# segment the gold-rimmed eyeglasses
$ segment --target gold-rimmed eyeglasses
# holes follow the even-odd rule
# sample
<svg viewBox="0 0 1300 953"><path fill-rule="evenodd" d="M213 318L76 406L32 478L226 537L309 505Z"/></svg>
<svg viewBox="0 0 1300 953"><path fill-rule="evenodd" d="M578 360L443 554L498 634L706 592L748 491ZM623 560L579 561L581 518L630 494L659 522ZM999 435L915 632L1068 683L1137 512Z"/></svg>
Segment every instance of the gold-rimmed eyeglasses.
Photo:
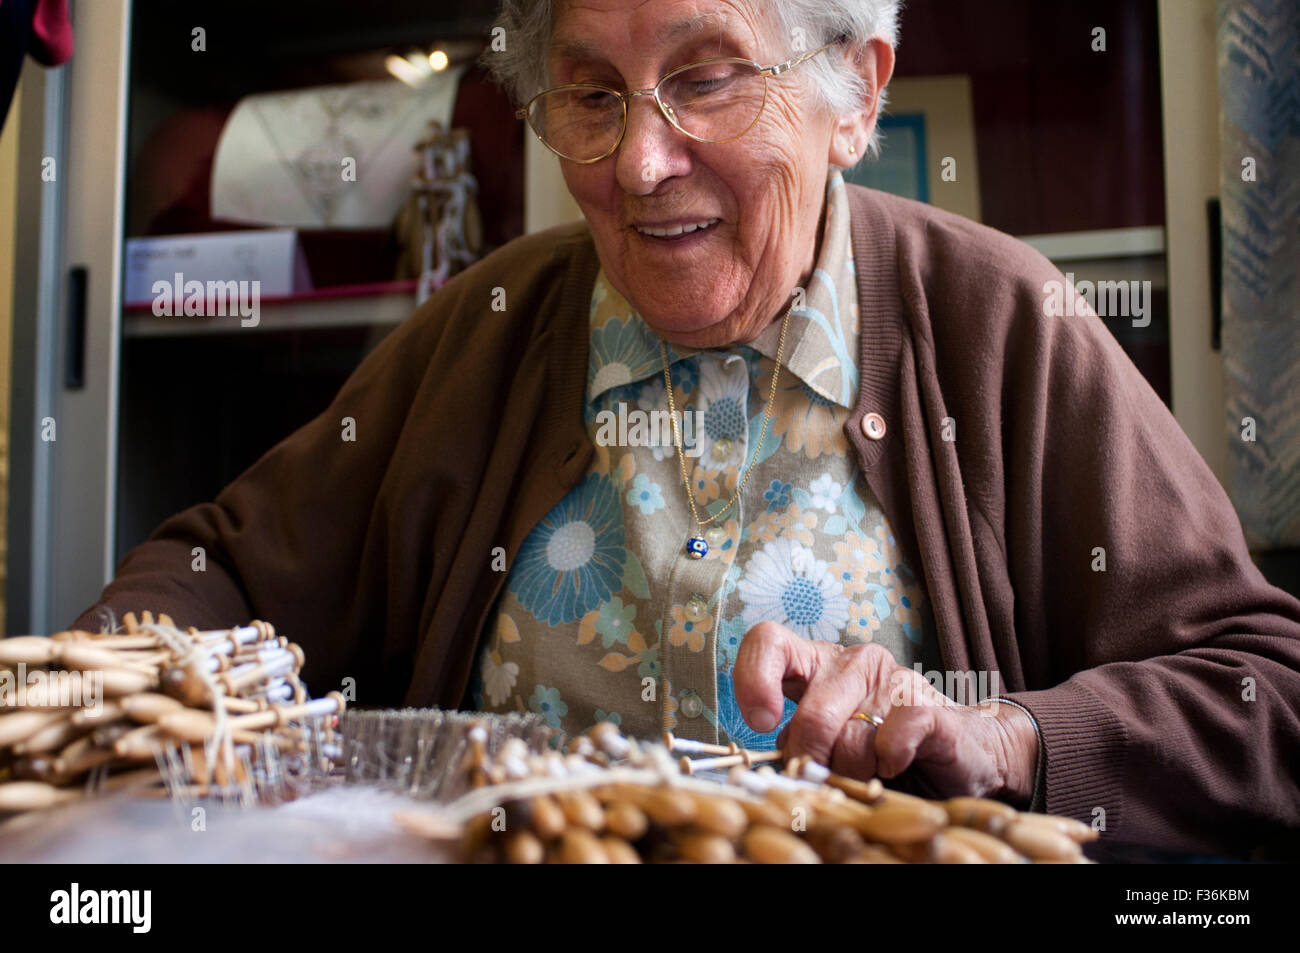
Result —
<svg viewBox="0 0 1300 953"><path fill-rule="evenodd" d="M515 113L518 118L527 120L540 141L559 156L583 165L600 161L615 152L626 133L628 102L636 96L652 95L664 117L680 132L700 142L719 143L740 139L756 123L766 103L768 78L782 75L842 41L841 37L819 48L782 63L765 67L744 58L717 58L685 65L668 72L655 87L623 92L597 84L568 84L542 91Z"/></svg>

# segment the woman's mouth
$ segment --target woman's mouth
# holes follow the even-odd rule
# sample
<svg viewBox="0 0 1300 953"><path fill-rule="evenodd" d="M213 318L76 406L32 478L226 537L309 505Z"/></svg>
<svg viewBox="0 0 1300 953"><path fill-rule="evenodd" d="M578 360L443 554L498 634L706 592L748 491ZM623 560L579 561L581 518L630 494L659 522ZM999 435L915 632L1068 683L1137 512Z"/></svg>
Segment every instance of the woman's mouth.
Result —
<svg viewBox="0 0 1300 953"><path fill-rule="evenodd" d="M713 218L696 221L678 222L660 225L638 224L633 225L634 230L643 237L657 241L668 242L681 241L707 232L720 223L721 219Z"/></svg>

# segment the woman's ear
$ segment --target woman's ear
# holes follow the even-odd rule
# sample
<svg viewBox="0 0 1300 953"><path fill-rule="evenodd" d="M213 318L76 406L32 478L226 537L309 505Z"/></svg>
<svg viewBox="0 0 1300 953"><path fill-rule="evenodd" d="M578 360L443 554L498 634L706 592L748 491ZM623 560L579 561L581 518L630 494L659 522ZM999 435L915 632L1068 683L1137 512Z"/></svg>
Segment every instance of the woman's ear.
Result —
<svg viewBox="0 0 1300 953"><path fill-rule="evenodd" d="M868 89L868 97L859 109L839 117L833 130L828 158L831 163L842 168L847 168L857 164L864 157L879 117L881 99L880 94L892 76L895 60L894 48L885 40L877 37L865 43L853 44L841 51L833 51L844 57L860 76Z"/></svg>

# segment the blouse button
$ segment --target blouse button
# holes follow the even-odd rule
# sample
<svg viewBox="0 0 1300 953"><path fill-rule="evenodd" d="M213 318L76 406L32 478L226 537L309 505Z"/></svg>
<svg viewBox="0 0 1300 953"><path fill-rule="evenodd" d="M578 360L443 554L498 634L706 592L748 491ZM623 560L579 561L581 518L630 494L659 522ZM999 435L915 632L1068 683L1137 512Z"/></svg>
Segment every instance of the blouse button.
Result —
<svg viewBox="0 0 1300 953"><path fill-rule="evenodd" d="M687 621L694 623L698 623L704 620L707 615L707 601L700 595L695 593L686 603L684 607L684 615Z"/></svg>
<svg viewBox="0 0 1300 953"><path fill-rule="evenodd" d="M883 438L886 432L886 424L884 418L878 413L872 412L867 414L862 418L861 425L864 435L869 439L877 441Z"/></svg>
<svg viewBox="0 0 1300 953"><path fill-rule="evenodd" d="M693 691L684 691L680 697L679 709L684 716L691 719L699 717L703 710L703 704L698 694Z"/></svg>

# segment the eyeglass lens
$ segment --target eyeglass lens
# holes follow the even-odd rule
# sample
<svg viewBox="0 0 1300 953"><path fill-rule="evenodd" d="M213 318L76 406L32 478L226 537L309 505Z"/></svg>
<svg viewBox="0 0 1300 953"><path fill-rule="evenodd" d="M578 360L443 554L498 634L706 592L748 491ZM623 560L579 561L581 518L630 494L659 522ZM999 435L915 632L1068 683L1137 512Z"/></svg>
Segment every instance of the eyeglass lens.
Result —
<svg viewBox="0 0 1300 953"><path fill-rule="evenodd" d="M658 92L672 122L689 135L712 143L739 137L752 126L764 106L764 75L751 63L725 60L698 64L670 75L661 84ZM576 86L552 91L534 101L529 118L538 135L555 151L573 160L589 160L611 153L622 133L625 114L620 98L597 86Z"/></svg>

